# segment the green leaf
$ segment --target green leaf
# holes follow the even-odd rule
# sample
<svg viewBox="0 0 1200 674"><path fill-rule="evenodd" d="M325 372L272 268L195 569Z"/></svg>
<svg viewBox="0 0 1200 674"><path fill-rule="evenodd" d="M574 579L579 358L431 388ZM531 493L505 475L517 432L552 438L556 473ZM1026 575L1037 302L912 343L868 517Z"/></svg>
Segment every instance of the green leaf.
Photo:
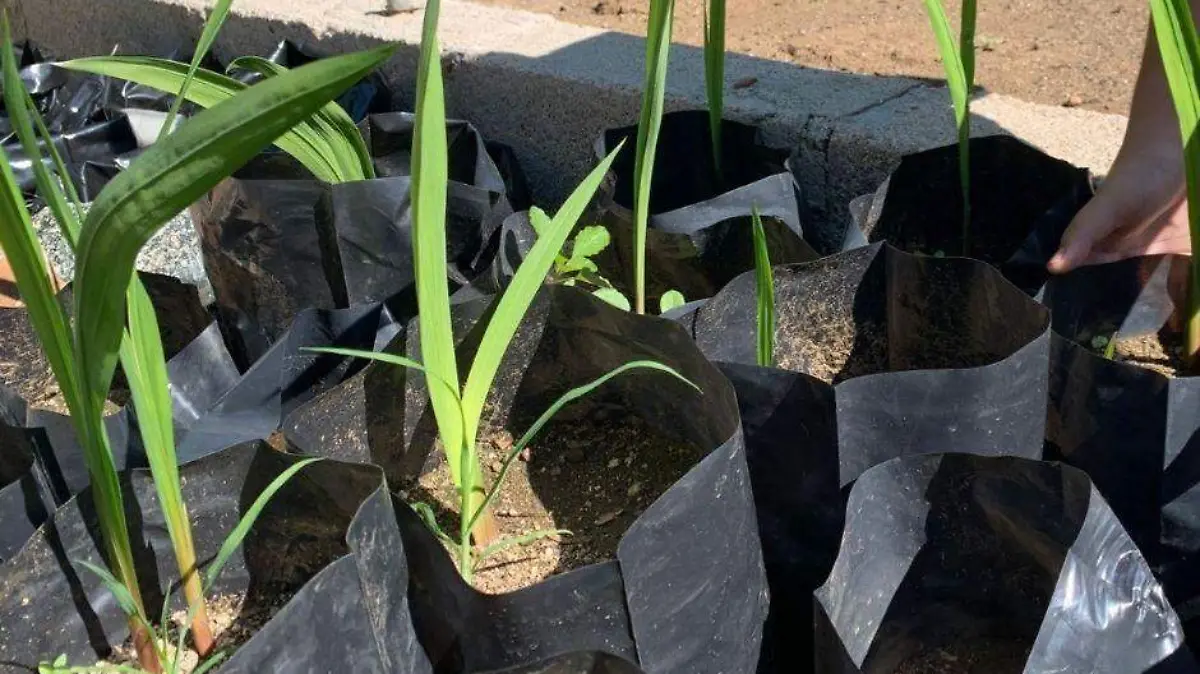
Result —
<svg viewBox="0 0 1200 674"><path fill-rule="evenodd" d="M218 652L211 656L192 671L192 674L204 674L223 662L227 656L227 652Z"/></svg>
<svg viewBox="0 0 1200 674"><path fill-rule="evenodd" d="M406 357L391 353L336 347L304 347L303 351L368 359L417 370L441 385L454 400L458 400L459 393L455 385L433 373L419 363Z"/></svg>
<svg viewBox="0 0 1200 674"><path fill-rule="evenodd" d="M704 47L705 75L711 142L714 165L719 183L722 176L722 134L725 46L726 0L707 0L704 17Z"/></svg>
<svg viewBox="0 0 1200 674"><path fill-rule="evenodd" d="M477 554L474 565L476 569L488 558L513 546L525 546L542 539L556 536L560 537L572 535L571 531L564 529L544 529L530 532L519 536L508 538L487 546Z"/></svg>
<svg viewBox="0 0 1200 674"><path fill-rule="evenodd" d="M540 238L548 231L550 224L550 218L542 209L532 205L528 213L531 225L534 230L536 235Z"/></svg>
<svg viewBox="0 0 1200 674"><path fill-rule="evenodd" d="M473 448L483 407L497 371L522 319L542 286L557 254L593 197L616 156L623 147L623 142L607 156L571 194L536 241L498 302L471 367L462 397L462 406L466 445Z"/></svg>
<svg viewBox="0 0 1200 674"><path fill-rule="evenodd" d="M210 49L227 17L232 4L232 0L217 0L214 5L205 24L195 49L188 73L172 103L160 132L159 141L172 131L180 108L194 79L200 64Z"/></svg>
<svg viewBox="0 0 1200 674"><path fill-rule="evenodd" d="M1154 31L1162 58L1165 73L1176 111L1184 146L1183 154L1188 204L1189 226L1193 250L1200 248L1200 139L1196 136L1200 123L1200 40L1187 0L1150 0ZM1190 267L1189 298L1185 317L1187 324L1185 355L1194 366L1200 353L1200 264L1193 262Z"/></svg>
<svg viewBox="0 0 1200 674"><path fill-rule="evenodd" d="M571 251L571 257L589 258L598 254L610 245L611 239L609 232L603 225L593 225L581 229L574 239Z"/></svg>
<svg viewBox="0 0 1200 674"><path fill-rule="evenodd" d="M335 100L324 106L313 118L313 123L326 139L331 150L336 156L342 172L346 175L362 175L364 179L372 179L376 176L369 150L361 133L351 117ZM233 61L229 66L230 70L240 68L252 71L268 77L284 73L288 69L269 60L254 56L244 56Z"/></svg>
<svg viewBox="0 0 1200 674"><path fill-rule="evenodd" d="M437 521L436 515L429 504L422 502L409 503L411 509L416 512L428 529L440 540L445 544L450 545L454 544L453 539L443 531Z"/></svg>
<svg viewBox="0 0 1200 674"><path fill-rule="evenodd" d="M604 287L593 291L592 294L598 298L609 304L625 311L631 311L631 306L627 298L619 291L611 287Z"/></svg>
<svg viewBox="0 0 1200 674"><path fill-rule="evenodd" d="M495 499L514 459L522 452L541 430L564 406L589 394L618 376L634 370L645 369L666 373L687 384L698 392L703 393L695 384L670 367L654 361L640 360L624 364L588 383L570 390L553 403L534 423L513 446L504 460L501 469L485 499L475 512L470 523L471 527L479 516Z"/></svg>
<svg viewBox="0 0 1200 674"><path fill-rule="evenodd" d="M446 120L439 45L437 34L440 0L429 0L426 4L416 78L416 112L411 164L412 239L418 309L421 356L427 372L438 379L456 384L460 381L451 320L446 252L446 210L448 167ZM460 473L464 443L462 418L454 397L441 387L431 386L428 390L453 481L461 488L463 477Z"/></svg>
<svg viewBox="0 0 1200 674"><path fill-rule="evenodd" d="M301 460L281 472L258 496L226 539L206 572L206 585L211 587L233 554L241 545L256 521L275 494L295 475L305 467L323 460L319 456Z"/></svg>
<svg viewBox="0 0 1200 674"><path fill-rule="evenodd" d="M598 266L591 260L585 257L572 257L565 261L560 262L562 256L558 256L555 263L558 273L563 274L573 274L578 272L587 273L594 273L598 272Z"/></svg>
<svg viewBox="0 0 1200 674"><path fill-rule="evenodd" d="M102 583L110 592L123 612L128 616L144 619L144 615L141 610L140 603L135 601L133 596L128 588L114 577L108 570L84 560L76 560L76 564L86 569L99 578Z"/></svg>
<svg viewBox="0 0 1200 674"><path fill-rule="evenodd" d="M684 305L686 301L685 297L677 290L669 290L660 297L659 313L661 314Z"/></svg>
<svg viewBox="0 0 1200 674"><path fill-rule="evenodd" d="M171 93L178 92L189 72L189 66L165 59L137 56L111 56L76 59L57 64L65 68L126 80ZM303 120L274 140L276 146L296 159L319 179L333 183L364 179L361 175L343 175L330 160L332 153L328 143L310 121ZM201 107L210 108L230 99L248 88L246 84L224 75L200 68L186 93L187 100Z"/></svg>
<svg viewBox="0 0 1200 674"><path fill-rule="evenodd" d="M774 367L774 340L775 330L774 285L773 272L769 256L766 236L758 209L755 205L752 209L752 230L755 261L756 298L757 309L756 322L757 346L757 362L760 367Z"/></svg>
<svg viewBox="0 0 1200 674"><path fill-rule="evenodd" d="M393 54L394 47L388 46L358 53L320 60L247 89L236 97L198 114L187 125L148 149L109 183L92 205L84 225L77 257L75 331L81 377L95 409L100 409L113 375L125 317L114 308L124 306L124 291L130 281L138 251L160 227L277 138Z"/></svg>
<svg viewBox="0 0 1200 674"><path fill-rule="evenodd" d="M674 0L650 0L650 9L648 17L644 85L636 148L634 182L634 206L633 211L635 224L634 241L634 306L638 314L645 314L646 243L650 204L650 196L657 144L664 110L667 69L673 22Z"/></svg>
<svg viewBox="0 0 1200 674"><path fill-rule="evenodd" d="M955 113L958 132L960 185L962 194L963 212L962 252L966 256L970 250L970 165L969 158L970 116L969 105L974 73L974 45L976 6L975 0L963 0L961 34L958 44L953 36L945 10L940 0L924 0L942 60Z"/></svg>

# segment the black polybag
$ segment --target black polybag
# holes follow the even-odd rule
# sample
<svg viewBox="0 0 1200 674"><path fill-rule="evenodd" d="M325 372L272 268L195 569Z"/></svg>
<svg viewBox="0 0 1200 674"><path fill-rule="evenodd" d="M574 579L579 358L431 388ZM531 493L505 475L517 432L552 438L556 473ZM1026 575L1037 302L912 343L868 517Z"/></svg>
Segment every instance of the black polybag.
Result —
<svg viewBox="0 0 1200 674"><path fill-rule="evenodd" d="M813 650L809 598L830 571L841 534L843 498L840 491L873 465L901 456L942 452L961 446L979 454L1042 458L1050 337L1048 312L986 264L967 259L912 256L879 242L809 263L774 267L778 368L757 366L754 273L739 276L717 295L678 319L690 329L705 356L717 362L737 392L772 603L758 673L811 671ZM854 344L831 384L804 372L837 344ZM867 338L869 329L885 338L880 342Z"/></svg>
<svg viewBox="0 0 1200 674"><path fill-rule="evenodd" d="M337 98L337 102L355 122L359 122L369 114L389 112L391 106L392 92L380 74L374 71L355 84ZM285 68L294 69L327 56L321 50L304 43L296 43L286 39L280 41L266 59ZM239 79L251 83L261 80L262 76L258 73L241 71L235 69L233 75Z"/></svg>
<svg viewBox="0 0 1200 674"><path fill-rule="evenodd" d="M1175 311L1169 284L1173 259L1169 256L1153 256L1079 269L1049 281L1042 296L1051 310L1056 334L1053 342L1047 429L1047 454L1087 472L1148 560L1182 619L1192 647L1200 642L1200 508L1200 376L1169 377L1135 364L1110 360L1094 352L1093 339L1099 336L1115 339L1159 332Z"/></svg>
<svg viewBox="0 0 1200 674"><path fill-rule="evenodd" d="M325 461L306 466L270 499L255 525L212 588L213 594L245 594L242 615L266 609L285 598L288 602L250 639L221 664L220 672L398 672L431 674L429 663L415 642L405 592L408 582L404 553L387 488L378 468ZM104 565L89 491L61 508L16 556L0 567L0 672L25 672L65 654L72 664L90 664L127 638L127 620L106 587L79 562ZM211 560L235 524L269 482L299 459L255 443L230 448L181 468L181 481L200 560ZM130 475L126 501L139 578L150 615L157 615L163 588L178 578L178 570L149 472L137 471Z"/></svg>
<svg viewBox="0 0 1200 674"><path fill-rule="evenodd" d="M514 419L531 421L562 394L634 359L654 359L674 368L703 390L702 397L676 380L653 374L620 376L564 411L576 423L595 423L590 412L600 406L639 416L650 426L708 450L704 457L633 522L620 542L615 560L580 568L516 592L490 597L464 585L441 544L410 511L399 515L412 576L411 599L419 639L439 672L519 671L548 655L578 651L603 651L636 663L648 673L751 672L757 659L767 597L734 391L718 371L699 354L685 332L665 320L625 313L575 288L549 287L541 291L520 326L488 400L486 423ZM417 476L431 459L434 429L420 374L375 362L340 386L314 399L287 419L288 442L298 450L381 464L392 481ZM493 303L484 298L453 307L460 363L471 362ZM419 359L417 322L387 350Z"/></svg>
<svg viewBox="0 0 1200 674"><path fill-rule="evenodd" d="M774 264L814 260L818 255L803 239L795 182L784 166L786 152L767 147L758 128L729 121L722 123L722 179L718 179L713 160L707 113L700 110L669 113L663 117L652 176L646 249L647 305L657 307L659 296L668 290L678 290L688 299L710 297L736 275L753 268L751 213L755 207L760 212ZM625 141L598 196L600 221L612 234L612 244L598 259L603 273L616 285L627 292L632 287L634 222L633 218L635 154L637 125L609 130L596 142L596 155L604 157Z"/></svg>
<svg viewBox="0 0 1200 674"><path fill-rule="evenodd" d="M236 360L244 367L263 355L302 308L330 309L387 300L397 317L411 317L416 311L412 288L408 165L413 117L403 112L369 116L361 126L373 157L378 179L331 185L316 180L294 160L277 152L264 153L193 205L191 212L200 236L205 265L213 285L217 308ZM511 151L502 146L486 144L469 123L448 122L450 166L447 232L448 274L461 285L489 266L497 244L500 223L526 195L521 177L502 175L491 156L506 157ZM516 162L506 160L500 165L514 167Z"/></svg>
<svg viewBox="0 0 1200 674"><path fill-rule="evenodd" d="M970 245L966 255L999 267L1006 277L1027 292L1034 294L1049 277L1045 267L1072 218L1092 196L1090 172L1054 158L1011 136L997 135L970 139L971 201ZM906 155L878 190L851 203L852 224L874 241L884 240L909 253L963 255L963 218L957 144Z"/></svg>
<svg viewBox="0 0 1200 674"><path fill-rule="evenodd" d="M1058 464L1020 459L948 454L903 457L864 471L849 493L844 537L832 573L816 594L817 672L842 674L933 671L914 667L913 657L961 671L1038 674L1081 672L1119 674L1198 671L1183 640L1180 623L1136 546L1083 472Z"/></svg>
<svg viewBox="0 0 1200 674"><path fill-rule="evenodd" d="M335 311L305 310L267 355L245 374L239 373L222 340L218 326L211 324L181 350L169 349L168 374L170 380L177 456L183 464L239 443L270 438L290 411L355 372L355 364L341 357L302 351L307 347L333 346L374 350L384 347L398 329L384 307L378 304ZM25 402L0 386L0 498L0 561L16 551L48 515L86 487L90 477L70 418L53 412L29 408ZM148 467L132 406L104 418L117 471Z"/></svg>

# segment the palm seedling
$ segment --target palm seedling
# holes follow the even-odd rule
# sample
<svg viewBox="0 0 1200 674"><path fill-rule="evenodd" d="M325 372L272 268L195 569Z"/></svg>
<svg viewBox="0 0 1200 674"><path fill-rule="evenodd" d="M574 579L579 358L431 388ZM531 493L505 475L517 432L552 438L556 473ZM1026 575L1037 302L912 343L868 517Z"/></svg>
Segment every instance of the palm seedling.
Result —
<svg viewBox="0 0 1200 674"><path fill-rule="evenodd" d="M1187 196L1190 235L1193 253L1187 292L1185 356L1191 368L1200 360L1200 266L1195 261L1197 246L1200 241L1200 139L1196 136L1200 124L1200 38L1187 0L1151 0L1153 27L1180 125Z"/></svg>
<svg viewBox="0 0 1200 674"><path fill-rule="evenodd" d="M176 553L192 622L204 631L202 591L175 459L166 370L156 319L143 288L133 279L136 253L164 223L296 123L308 117L390 55L388 47L339 58L247 90L189 122L146 151L102 191L81 223L81 207L68 179L61 186L42 161L38 148L38 131L61 178L68 175L18 76L5 16L3 59L6 107L36 174L38 185L77 255L74 321L57 302L51 278L27 208L6 157L0 164L0 243L11 264L20 293L69 410L84 453L100 527L104 555L112 573L98 569L129 615L131 632L142 670L160 672L163 655L152 637L136 575L120 484L102 419L104 403L119 359L129 380L156 488ZM256 515L253 508L225 545L235 549ZM223 13L219 5L209 26L218 24ZM279 480L262 495L266 498L284 483ZM201 40L211 42L215 27Z"/></svg>
<svg viewBox="0 0 1200 674"><path fill-rule="evenodd" d="M713 163L718 183L722 181L722 131L725 54L725 34L726 6L725 0L707 0L705 11L704 40L705 80Z"/></svg>
<svg viewBox="0 0 1200 674"><path fill-rule="evenodd" d="M489 517L490 508L512 462L536 434L562 406L589 393L612 378L632 369L654 369L682 379L675 371L659 363L644 361L629 362L584 386L568 392L545 412L511 449L492 488L485 489L475 445L486 400L504 356L526 312L545 281L568 238L621 148L614 149L580 184L553 217L534 207L529 214L539 237L496 304L466 378L461 387L451 320L449 287L446 276L446 206L448 163L444 100L437 36L439 0L429 0L426 6L417 78L416 120L413 149L411 191L416 288L420 322L420 347L423 364L400 355L343 349L315 349L323 352L367 358L423 371L451 477L459 494L459 532L454 538L441 531L427 506L417 505L413 507L446 545L455 550L459 570L469 583L481 562L504 548L567 532L556 530L536 531L501 540Z"/></svg>
<svg viewBox="0 0 1200 674"><path fill-rule="evenodd" d="M969 154L970 128L970 97L974 79L975 57L976 0L963 0L960 21L960 34L957 42L953 36L945 10L940 0L924 0L926 5L945 70L948 88L953 103L958 135L959 178L962 197L962 255L968 255L970 251L971 227L970 159Z"/></svg>

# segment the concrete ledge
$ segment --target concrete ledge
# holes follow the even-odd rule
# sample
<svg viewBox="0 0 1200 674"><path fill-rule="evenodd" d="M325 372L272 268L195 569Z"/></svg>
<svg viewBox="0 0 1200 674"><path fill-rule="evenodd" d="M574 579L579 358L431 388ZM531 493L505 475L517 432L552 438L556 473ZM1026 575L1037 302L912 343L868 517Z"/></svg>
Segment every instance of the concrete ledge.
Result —
<svg viewBox="0 0 1200 674"><path fill-rule="evenodd" d="M448 0L443 5L440 30L449 114L473 121L488 137L515 146L540 200L553 206L592 164L592 142L603 129L633 123L639 108L644 42L641 38L563 23L548 16ZM848 199L874 189L902 154L953 142L953 123L947 94L943 87L920 80L822 71L740 55L729 56L727 82L754 83L727 93L728 117L762 125L773 143L802 149L801 184L811 217L845 220ZM340 52L397 40L407 45L383 72L395 88L398 108L411 106L421 14L382 17L383 0L238 0L216 48L219 57L264 52L284 37ZM124 53L134 53L191 43L200 32L206 0L16 0L18 31L60 57L107 53L118 43ZM1124 117L1026 103L1004 96L983 93L974 104L976 134L1010 133L1074 163L1105 173L1117 151L1125 123ZM676 45L671 56L670 104L673 109L704 106L703 63L700 49Z"/></svg>

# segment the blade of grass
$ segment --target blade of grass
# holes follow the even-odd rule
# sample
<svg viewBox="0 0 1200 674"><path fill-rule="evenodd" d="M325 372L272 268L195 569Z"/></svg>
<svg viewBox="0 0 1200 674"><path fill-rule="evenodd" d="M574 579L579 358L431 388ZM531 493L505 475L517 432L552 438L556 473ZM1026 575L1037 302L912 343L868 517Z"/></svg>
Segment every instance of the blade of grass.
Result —
<svg viewBox="0 0 1200 674"><path fill-rule="evenodd" d="M467 444L473 447L486 398L504 356L524 316L554 263L554 259L579 220L624 144L622 143L609 154L573 192L550 221L543 224L539 230L543 232L537 239L497 304L472 364L462 396L462 405ZM545 218L541 210L533 209L530 213L531 217Z"/></svg>
<svg viewBox="0 0 1200 674"><path fill-rule="evenodd" d="M488 558L513 546L524 546L545 538L566 536L571 535L571 531L564 529L543 529L504 539L486 547L476 554L472 567L472 573L478 570L479 566Z"/></svg>
<svg viewBox="0 0 1200 674"><path fill-rule="evenodd" d="M337 102L330 102L313 118L322 124L323 129L328 134L332 148L340 155L345 175L354 175L357 171L368 180L376 176L369 150L361 133L351 117ZM267 77L287 72L288 69L269 60L253 56L245 56L234 60L230 65L229 69L240 68L255 71Z"/></svg>
<svg viewBox="0 0 1200 674"><path fill-rule="evenodd" d="M214 559L206 570L205 579L206 586L211 587L233 554L241 545L256 521L275 494L286 485L289 480L305 467L323 460L320 456L301 460L281 472L258 496L225 540Z"/></svg>
<svg viewBox="0 0 1200 674"><path fill-rule="evenodd" d="M646 242L654 161L665 103L665 87L673 20L674 0L651 0L648 21L644 85L636 148L634 186L634 309L639 314L645 314Z"/></svg>
<svg viewBox="0 0 1200 674"><path fill-rule="evenodd" d="M1180 126L1188 202L1189 228L1193 251L1200 250L1200 150L1200 140L1197 136L1200 112L1200 43L1188 0L1151 0L1153 26ZM1200 361L1200 268L1194 253L1190 267L1189 288L1186 312L1186 335L1185 354L1190 368L1195 368Z"/></svg>
<svg viewBox="0 0 1200 674"><path fill-rule="evenodd" d="M944 8L940 0L924 0L942 60L955 114L958 136L960 186L962 191L963 217L962 227L963 255L968 255L970 251L971 230L969 141L970 137L970 91L973 83L974 69L975 0L964 0L962 8L962 22L959 41L954 37Z"/></svg>
<svg viewBox="0 0 1200 674"><path fill-rule="evenodd" d="M757 362L760 367L774 367L774 335L775 331L774 284L773 274L766 237L758 208L755 205L752 209L752 224L755 261L756 294L757 312L756 320L757 340Z"/></svg>
<svg viewBox="0 0 1200 674"><path fill-rule="evenodd" d="M186 65L165 59L136 56L85 57L60 63L63 68L126 80L168 92L179 92L190 68ZM276 139L275 145L296 159L319 179L332 183L364 179L357 175L351 176L343 175L328 159L332 154L328 146L328 139L323 138L312 124L306 120L299 123ZM199 67L187 92L186 99L201 107L210 108L231 98L249 87L244 82Z"/></svg>
<svg viewBox="0 0 1200 674"><path fill-rule="evenodd" d="M196 47L186 76L169 110L160 133L159 140L171 132L183 101L201 63L211 47L229 13L233 0L217 0L209 14Z"/></svg>
<svg viewBox="0 0 1200 674"><path fill-rule="evenodd" d="M725 60L725 40L726 6L725 0L708 0L705 10L704 41L705 78L713 161L718 184L722 183L722 139L723 99Z"/></svg>

